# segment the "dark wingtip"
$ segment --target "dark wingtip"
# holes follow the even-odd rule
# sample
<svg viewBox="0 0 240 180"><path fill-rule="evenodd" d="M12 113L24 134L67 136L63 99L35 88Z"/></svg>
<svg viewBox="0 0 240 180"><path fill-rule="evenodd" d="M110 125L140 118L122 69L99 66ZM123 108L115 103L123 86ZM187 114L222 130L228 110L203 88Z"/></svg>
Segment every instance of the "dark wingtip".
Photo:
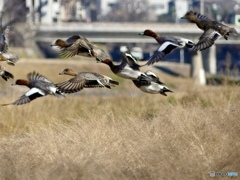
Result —
<svg viewBox="0 0 240 180"><path fill-rule="evenodd" d="M159 93L165 96L166 96L168 95L164 92L161 92Z"/></svg>
<svg viewBox="0 0 240 180"><path fill-rule="evenodd" d="M1 106L7 106L12 104L10 103L8 104L1 104Z"/></svg>
<svg viewBox="0 0 240 180"><path fill-rule="evenodd" d="M13 62L7 62L8 65L15 66L15 63Z"/></svg>
<svg viewBox="0 0 240 180"><path fill-rule="evenodd" d="M149 61L145 64L145 65L149 66L155 63L152 63L154 62Z"/></svg>

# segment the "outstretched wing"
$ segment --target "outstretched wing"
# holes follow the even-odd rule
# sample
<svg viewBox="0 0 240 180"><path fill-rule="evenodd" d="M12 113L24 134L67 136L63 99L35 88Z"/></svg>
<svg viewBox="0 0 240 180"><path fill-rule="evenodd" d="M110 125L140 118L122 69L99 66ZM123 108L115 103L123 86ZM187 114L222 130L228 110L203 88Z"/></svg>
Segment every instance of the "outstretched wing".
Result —
<svg viewBox="0 0 240 180"><path fill-rule="evenodd" d="M5 70L2 76L3 79L7 81L8 79L12 78L13 80L14 76L12 73L11 73Z"/></svg>
<svg viewBox="0 0 240 180"><path fill-rule="evenodd" d="M15 105L20 105L24 104L29 103L33 100L40 97L45 96L45 93L40 90L37 88L33 88L31 89L26 93L23 95L17 100L12 103L7 104L3 104L3 106L10 105L10 104Z"/></svg>
<svg viewBox="0 0 240 180"><path fill-rule="evenodd" d="M201 36L199 39L198 43L194 46L192 50L195 51L201 50L199 51L201 51L206 49L212 46L217 39L221 37L221 34L220 34L216 31L212 29L208 29L210 30L205 31Z"/></svg>
<svg viewBox="0 0 240 180"><path fill-rule="evenodd" d="M68 93L74 93L80 91L84 88L89 88L104 87L104 85L98 81L103 78L105 77L97 73L83 72L79 75L77 76L61 83L55 84L55 85L61 92Z"/></svg>
<svg viewBox="0 0 240 180"><path fill-rule="evenodd" d="M66 58L75 56L76 55L80 55L89 56L89 57L91 56L90 51L92 51L91 43L84 37L79 35L74 35L67 39L66 41L68 45L68 47L63 47L60 52L59 55L62 57L66 57Z"/></svg>
<svg viewBox="0 0 240 180"><path fill-rule="evenodd" d="M127 63L132 69L137 70L139 70L140 66L141 67L145 65L140 65L137 63L137 59L131 54L129 53L125 53L126 58L127 57L126 61L127 59Z"/></svg>
<svg viewBox="0 0 240 180"><path fill-rule="evenodd" d="M198 19L202 20L203 21L213 21L211 19L206 16L199 13L197 13L195 12Z"/></svg>
<svg viewBox="0 0 240 180"><path fill-rule="evenodd" d="M49 83L53 83L44 76L34 71L29 73L28 74L27 76L29 81L39 80Z"/></svg>
<svg viewBox="0 0 240 180"><path fill-rule="evenodd" d="M150 65L162 60L163 60L163 58L173 50L179 46L171 42L164 42L153 55L149 58L147 63L146 64L146 65Z"/></svg>
<svg viewBox="0 0 240 180"><path fill-rule="evenodd" d="M85 83L85 79L83 78L77 77L79 78L75 77L73 78L68 80L54 85L62 92L67 93L74 93L80 91L84 88Z"/></svg>
<svg viewBox="0 0 240 180"><path fill-rule="evenodd" d="M148 69L145 73L150 79L152 81L158 84L160 84L164 85L164 83L160 81L159 77L154 73L149 70Z"/></svg>

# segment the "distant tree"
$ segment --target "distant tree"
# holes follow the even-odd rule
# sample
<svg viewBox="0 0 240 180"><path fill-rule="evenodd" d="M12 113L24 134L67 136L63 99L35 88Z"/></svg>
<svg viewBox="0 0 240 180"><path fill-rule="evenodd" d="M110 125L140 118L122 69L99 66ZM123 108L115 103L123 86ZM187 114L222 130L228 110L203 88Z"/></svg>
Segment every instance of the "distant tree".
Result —
<svg viewBox="0 0 240 180"><path fill-rule="evenodd" d="M110 12L105 16L101 19L104 21L124 22L131 22L148 21L148 1L146 0L119 0L118 2L111 7L112 8Z"/></svg>
<svg viewBox="0 0 240 180"><path fill-rule="evenodd" d="M214 19L218 21L222 21L226 23L234 23L234 17L236 12L233 11L235 11L234 7L238 4L237 2L232 0L233 1L228 1L228 3L227 4L225 0L216 0L212 1L206 1L204 5L205 7L205 12L204 14L210 18Z"/></svg>
<svg viewBox="0 0 240 180"><path fill-rule="evenodd" d="M2 29L4 29L8 26L12 25L17 22L21 22L25 21L26 17L26 14L27 10L25 6L25 0L5 0L3 6L3 8L0 15L1 15L1 22Z"/></svg>
<svg viewBox="0 0 240 180"><path fill-rule="evenodd" d="M8 38L10 45L15 46L23 46L23 35L16 29L14 25L15 23L24 22L26 21L26 17L27 9L25 5L25 0L6 0L4 1L2 0L4 4L3 3L3 8L0 13L0 28L1 32L6 33L7 33ZM7 28L7 32L6 30Z"/></svg>

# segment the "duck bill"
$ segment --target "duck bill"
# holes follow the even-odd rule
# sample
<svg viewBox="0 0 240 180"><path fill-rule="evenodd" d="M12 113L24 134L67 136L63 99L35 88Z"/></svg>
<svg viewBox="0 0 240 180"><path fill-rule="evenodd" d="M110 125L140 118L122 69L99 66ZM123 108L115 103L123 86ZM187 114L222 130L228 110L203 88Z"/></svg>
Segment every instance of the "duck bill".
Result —
<svg viewBox="0 0 240 180"><path fill-rule="evenodd" d="M64 72L60 72L59 75L64 75Z"/></svg>
<svg viewBox="0 0 240 180"><path fill-rule="evenodd" d="M179 19L186 19L186 17L184 16Z"/></svg>
<svg viewBox="0 0 240 180"><path fill-rule="evenodd" d="M139 33L139 35L144 35L144 33Z"/></svg>

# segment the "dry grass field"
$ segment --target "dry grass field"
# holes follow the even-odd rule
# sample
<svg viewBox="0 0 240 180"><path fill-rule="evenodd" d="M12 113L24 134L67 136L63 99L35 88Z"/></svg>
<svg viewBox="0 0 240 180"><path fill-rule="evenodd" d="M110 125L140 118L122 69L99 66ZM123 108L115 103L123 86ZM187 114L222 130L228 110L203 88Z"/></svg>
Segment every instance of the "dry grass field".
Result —
<svg viewBox="0 0 240 180"><path fill-rule="evenodd" d="M47 179L51 180L56 179L112 179L210 179L209 172L240 171L240 88L236 86L208 86L204 87L195 85L191 79L175 78L152 69L174 92L166 97L159 95L146 94L137 89L130 80L124 80L112 74L110 70L106 65L96 63L94 59L87 61L21 59L15 67L5 66L15 75L15 79L26 78L27 73L34 70L45 75L54 82L59 82L71 78L66 76L59 76L58 73L67 67L80 71L92 71L105 74L120 82L120 86L110 89L85 89L78 93L69 95L65 98L59 98L48 96L37 99L26 105L0 107L0 179ZM27 87L11 86L12 81L6 82L0 78L0 89L1 103L10 103L27 91Z"/></svg>

